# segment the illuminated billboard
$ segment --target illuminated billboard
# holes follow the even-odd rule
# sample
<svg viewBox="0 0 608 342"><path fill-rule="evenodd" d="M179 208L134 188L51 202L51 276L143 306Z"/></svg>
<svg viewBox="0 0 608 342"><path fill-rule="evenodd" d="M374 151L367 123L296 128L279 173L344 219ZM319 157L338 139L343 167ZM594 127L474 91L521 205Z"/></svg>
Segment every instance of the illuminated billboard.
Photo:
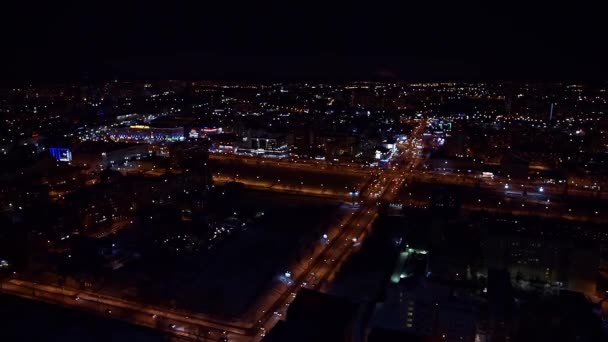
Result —
<svg viewBox="0 0 608 342"><path fill-rule="evenodd" d="M192 128L192 129L189 134L190 139L191 138L206 138L211 135L219 134L223 133L223 129L220 127L215 127L207 128L209 127L205 127L203 128Z"/></svg>
<svg viewBox="0 0 608 342"><path fill-rule="evenodd" d="M70 149L69 148L57 147L53 147L49 149L49 151L53 158L59 161L69 162L72 161L72 153Z"/></svg>

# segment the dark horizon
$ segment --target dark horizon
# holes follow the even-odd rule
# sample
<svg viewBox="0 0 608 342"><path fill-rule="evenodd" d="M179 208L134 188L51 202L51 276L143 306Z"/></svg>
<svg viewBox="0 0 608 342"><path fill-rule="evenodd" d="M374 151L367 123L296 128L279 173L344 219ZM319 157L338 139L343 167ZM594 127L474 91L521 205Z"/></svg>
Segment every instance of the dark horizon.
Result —
<svg viewBox="0 0 608 342"><path fill-rule="evenodd" d="M328 82L371 81L410 82L441 81L532 82L579 82L604 83L607 79L598 65L581 62L578 69L563 69L561 64L540 63L525 67L496 63L479 64L469 61L463 61L377 56L344 57L334 56L325 57L319 56L221 56L181 55L183 56L133 57L123 61L107 61L93 67L56 64L44 66L37 64L26 72L21 72L3 80L3 83L58 83L74 81L108 81L116 79L124 81L151 80L203 80L257 82L289 81ZM45 68L45 72L36 68Z"/></svg>
<svg viewBox="0 0 608 342"><path fill-rule="evenodd" d="M302 80L307 81L387 80L392 81L607 81L608 73L605 65L606 45L602 44L606 29L601 27L600 12L592 9L573 9L557 4L551 6L506 4L492 7L475 2L468 4L407 5L403 8L388 5L368 6L346 5L306 6L202 5L175 4L162 6L136 1L131 3L44 4L33 8L31 4L21 4L9 11L2 29L9 58L0 65L0 80L6 83L125 79L208 79L250 81Z"/></svg>

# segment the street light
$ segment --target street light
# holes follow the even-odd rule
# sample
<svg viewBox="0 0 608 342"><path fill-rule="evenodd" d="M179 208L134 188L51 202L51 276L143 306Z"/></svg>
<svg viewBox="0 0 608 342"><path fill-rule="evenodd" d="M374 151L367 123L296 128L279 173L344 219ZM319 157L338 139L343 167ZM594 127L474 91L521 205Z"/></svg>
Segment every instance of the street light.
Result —
<svg viewBox="0 0 608 342"><path fill-rule="evenodd" d="M359 192L357 191L352 191L350 192L349 193L349 194L351 198L352 205L354 206L355 202L355 197L359 196Z"/></svg>

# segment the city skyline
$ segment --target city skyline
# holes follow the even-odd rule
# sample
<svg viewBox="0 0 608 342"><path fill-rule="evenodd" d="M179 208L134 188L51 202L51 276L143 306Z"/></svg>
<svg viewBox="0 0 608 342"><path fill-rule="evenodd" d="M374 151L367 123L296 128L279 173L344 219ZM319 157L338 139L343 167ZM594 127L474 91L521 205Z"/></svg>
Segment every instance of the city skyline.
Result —
<svg viewBox="0 0 608 342"><path fill-rule="evenodd" d="M18 2L3 7L0 34L3 54L0 69L0 341L181 342L535 342L608 341L608 50L602 9L576 3L459 2L365 3L165 2L136 1Z"/></svg>

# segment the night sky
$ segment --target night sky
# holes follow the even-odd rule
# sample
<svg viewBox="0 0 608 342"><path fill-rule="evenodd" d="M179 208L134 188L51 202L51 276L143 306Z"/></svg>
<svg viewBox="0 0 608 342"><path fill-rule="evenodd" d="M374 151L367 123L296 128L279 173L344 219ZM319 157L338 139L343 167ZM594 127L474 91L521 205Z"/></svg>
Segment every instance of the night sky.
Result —
<svg viewBox="0 0 608 342"><path fill-rule="evenodd" d="M326 80L370 79L401 80L606 80L608 76L606 65L608 32L604 13L598 6L571 1L564 5L554 2L549 5L518 4L514 2L421 1L416 4L389 5L381 1L367 1L365 5L287 1L263 5L251 0L246 4L202 0L195 5L172 2L134 1L21 2L3 10L0 19L4 60L0 66L0 78L5 81L51 81L118 78L125 79L186 78L261 80L287 79Z"/></svg>

